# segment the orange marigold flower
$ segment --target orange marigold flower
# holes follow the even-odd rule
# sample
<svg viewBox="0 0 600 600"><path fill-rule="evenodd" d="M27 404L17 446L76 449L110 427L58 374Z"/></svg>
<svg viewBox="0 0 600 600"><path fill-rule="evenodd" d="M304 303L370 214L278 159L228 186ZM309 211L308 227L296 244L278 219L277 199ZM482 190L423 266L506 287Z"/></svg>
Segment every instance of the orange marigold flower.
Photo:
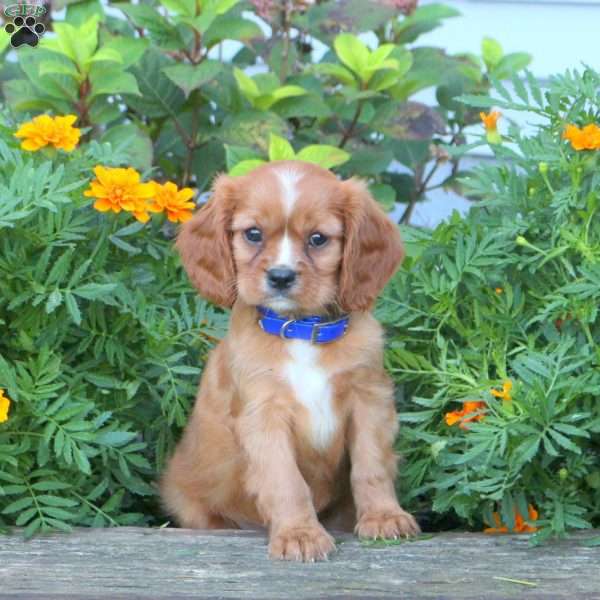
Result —
<svg viewBox="0 0 600 600"><path fill-rule="evenodd" d="M3 389L0 389L0 424L8 420L8 414L10 407L11 402L10 402L9 398L5 396Z"/></svg>
<svg viewBox="0 0 600 600"><path fill-rule="evenodd" d="M497 130L497 122L501 115L500 111L492 111L489 113L480 112L480 117L487 131L488 130Z"/></svg>
<svg viewBox="0 0 600 600"><path fill-rule="evenodd" d="M148 201L154 194L154 185L150 183L141 183L139 174L134 168L113 168L97 166L93 169L97 178L90 183L90 188L84 191L84 196L96 198L94 208L101 212L111 211L118 213L124 210L132 213L140 222L147 222L149 218L148 212Z"/></svg>
<svg viewBox="0 0 600 600"><path fill-rule="evenodd" d="M72 126L78 118L74 115L52 117L46 114L43 114L21 125L14 136L23 140L21 144L22 149L30 151L36 151L46 146L50 145L57 149L61 149L67 152L71 152L78 144L81 134L81 129Z"/></svg>
<svg viewBox="0 0 600 600"><path fill-rule="evenodd" d="M448 426L452 426L458 422L461 429L468 429L466 423L474 420L479 421L483 419L485 415L483 414L477 414L467 417L469 414L486 408L485 402L477 401L467 401L463 403L463 409L446 413L445 417L445 421Z"/></svg>
<svg viewBox="0 0 600 600"><path fill-rule="evenodd" d="M497 126L497 122L501 115L500 111L492 111L489 113L480 112L480 117L485 127L486 131L486 138L489 144L499 144L502 140L501 136L498 131Z"/></svg>
<svg viewBox="0 0 600 600"><path fill-rule="evenodd" d="M526 522L522 515L515 508L515 525L513 533L532 533L537 532L538 528ZM498 512L494 512L493 515L496 527L484 528L484 533L490 534L509 533L508 527L502 523ZM538 513L531 503L528 507L528 521L533 522L538 520Z"/></svg>
<svg viewBox="0 0 600 600"><path fill-rule="evenodd" d="M491 390L491 393L494 397L501 398L508 401L512 400L512 399L510 394L513 386L512 381L508 380L503 383L503 387L502 391L495 390Z"/></svg>
<svg viewBox="0 0 600 600"><path fill-rule="evenodd" d="M503 288L501 287L496 287L495 290L496 294L502 294L503 292Z"/></svg>
<svg viewBox="0 0 600 600"><path fill-rule="evenodd" d="M589 124L580 129L580 128L575 125L571 124L566 126L565 130L563 133L563 138L569 141L574 149L578 151L583 150L594 150L600 148L600 128L595 124Z"/></svg>
<svg viewBox="0 0 600 600"><path fill-rule="evenodd" d="M182 188L180 191L177 186L172 182L168 182L162 185L156 182L151 182L154 186L154 194L153 199L148 206L148 210L155 212L166 212L168 219L175 223L188 221L192 216L192 212L196 205L191 200L195 192L190 188Z"/></svg>

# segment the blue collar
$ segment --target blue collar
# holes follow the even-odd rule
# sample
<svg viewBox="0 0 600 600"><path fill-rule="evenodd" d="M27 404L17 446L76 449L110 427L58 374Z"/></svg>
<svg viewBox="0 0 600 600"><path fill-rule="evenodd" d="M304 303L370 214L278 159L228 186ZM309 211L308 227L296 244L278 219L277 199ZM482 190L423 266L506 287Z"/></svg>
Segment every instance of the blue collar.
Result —
<svg viewBox="0 0 600 600"><path fill-rule="evenodd" d="M348 328L349 319L347 315L333 321L328 321L320 316L309 316L298 319L291 319L281 316L273 310L259 305L258 310L261 315L258 322L262 330L273 335L277 335L283 339L302 339L318 344L332 342L343 336Z"/></svg>

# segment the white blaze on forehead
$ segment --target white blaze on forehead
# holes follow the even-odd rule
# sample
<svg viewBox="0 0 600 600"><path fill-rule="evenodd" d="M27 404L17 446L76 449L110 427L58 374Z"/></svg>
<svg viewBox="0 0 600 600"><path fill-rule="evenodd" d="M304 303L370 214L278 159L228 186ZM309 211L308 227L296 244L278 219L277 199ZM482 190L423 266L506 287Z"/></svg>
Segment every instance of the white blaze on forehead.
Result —
<svg viewBox="0 0 600 600"><path fill-rule="evenodd" d="M292 211L295 202L297 198L297 184L302 177L302 174L289 168L280 168L275 171L277 177L279 181L282 191L282 201L286 217L289 217Z"/></svg>
<svg viewBox="0 0 600 600"><path fill-rule="evenodd" d="M302 174L289 168L280 168L275 170L282 191L281 198L286 218L289 218L297 197L297 184L302 177ZM296 262L293 253L291 241L286 229L285 233L281 241L278 254L275 261L275 265L293 268Z"/></svg>
<svg viewBox="0 0 600 600"><path fill-rule="evenodd" d="M278 254L275 261L275 265L282 266L293 267L295 263L295 259L293 255L293 251L291 241L289 236L286 229L286 231L281 241Z"/></svg>

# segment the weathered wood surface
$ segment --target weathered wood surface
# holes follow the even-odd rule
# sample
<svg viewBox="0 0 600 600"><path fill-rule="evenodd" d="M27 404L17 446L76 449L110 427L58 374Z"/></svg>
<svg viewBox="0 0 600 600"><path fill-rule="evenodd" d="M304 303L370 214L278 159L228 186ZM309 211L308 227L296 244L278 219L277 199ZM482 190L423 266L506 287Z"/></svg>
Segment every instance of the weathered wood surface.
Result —
<svg viewBox="0 0 600 600"><path fill-rule="evenodd" d="M383 547L364 545L348 534L337 535L338 550L328 562L307 564L270 561L267 557L265 534L252 531L229 531L207 532L177 529L120 528L100 530L78 529L74 533L45 535L26 542L18 535L0 537L0 599L5 600L97 600L242 598L279 599L346 599L351 598L462 599L600 599L600 547L585 547L583 542L599 532L575 535L569 540L538 547L528 547L527 536L491 536L467 533L443 533L427 539ZM502 580L498 577L530 582L536 586Z"/></svg>

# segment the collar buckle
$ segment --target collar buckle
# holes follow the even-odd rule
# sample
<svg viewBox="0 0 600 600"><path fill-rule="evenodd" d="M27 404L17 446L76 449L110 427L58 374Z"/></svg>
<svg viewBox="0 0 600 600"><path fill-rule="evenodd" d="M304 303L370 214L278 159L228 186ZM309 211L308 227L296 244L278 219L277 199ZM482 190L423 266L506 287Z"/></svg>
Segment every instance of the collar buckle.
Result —
<svg viewBox="0 0 600 600"><path fill-rule="evenodd" d="M324 325L324 323L315 323L312 328L310 340L311 345L312 344L316 344L317 342L317 338L320 331L320 327Z"/></svg>
<svg viewBox="0 0 600 600"><path fill-rule="evenodd" d="M292 319L287 321L283 324L279 333L280 338L286 340L284 339L288 339L285 334L286 334L287 329L291 324L295 323L295 319Z"/></svg>

